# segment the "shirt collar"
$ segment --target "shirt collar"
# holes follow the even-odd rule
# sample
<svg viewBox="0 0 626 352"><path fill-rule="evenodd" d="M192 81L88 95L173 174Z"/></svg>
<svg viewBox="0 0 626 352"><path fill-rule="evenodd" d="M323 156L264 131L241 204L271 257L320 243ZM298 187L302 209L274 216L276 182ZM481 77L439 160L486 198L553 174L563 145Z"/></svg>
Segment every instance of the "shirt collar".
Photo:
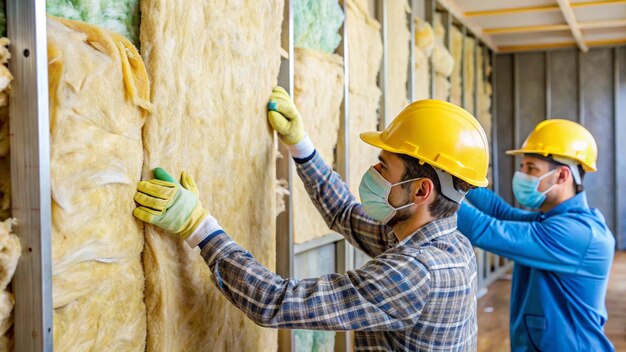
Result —
<svg viewBox="0 0 626 352"><path fill-rule="evenodd" d="M398 245L404 245L410 243L416 246L418 246L440 236L454 232L457 228L457 216L456 213L454 215L445 218L437 219L423 226L397 244Z"/></svg>
<svg viewBox="0 0 626 352"><path fill-rule="evenodd" d="M552 209L545 214L546 217L557 215L568 212L575 209L580 209L586 211L590 210L587 201L586 192L582 191L573 197L565 201Z"/></svg>

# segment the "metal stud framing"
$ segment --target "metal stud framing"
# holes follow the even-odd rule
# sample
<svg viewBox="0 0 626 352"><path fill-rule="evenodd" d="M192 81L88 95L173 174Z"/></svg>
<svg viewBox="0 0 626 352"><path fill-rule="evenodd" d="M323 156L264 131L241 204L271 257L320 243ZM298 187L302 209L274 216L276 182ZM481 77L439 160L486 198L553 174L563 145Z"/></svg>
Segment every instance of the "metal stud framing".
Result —
<svg viewBox="0 0 626 352"><path fill-rule="evenodd" d="M12 170L14 207L13 214L22 220L15 230L28 252L20 260L14 282L14 290L19 298L16 303L15 326L16 350L47 351L52 349L52 307L50 245L50 207L47 66L47 49L45 21L45 3L34 0L7 0L8 33L12 41L11 69L15 77L11 106L11 116L21 116L11 121ZM354 267L355 249L337 234L330 234L321 239L293 245L293 214L292 201L289 196L286 200L286 211L277 218L277 251L276 272L284 277L292 277L294 273L294 258L299 253L336 243L336 272L344 272ZM337 169L346 183L352 176L349 172L349 82L347 20L341 30L342 42L337 52L344 57L344 100L341 107L341 138L344 147L336 151ZM286 54L282 59L278 81L289 93L293 93L294 58L292 1L285 1L282 46ZM413 19L423 13L428 21L433 22L437 8L437 0L410 0L411 9L409 25L411 30L408 99L415 101L415 26ZM382 25L384 53L379 81L382 95L380 128L384 128L389 121L386 115L387 71L387 6L385 0L377 0L377 16ZM501 266L498 257L481 252L479 256L481 283L483 289L509 266ZM277 162L277 178L292 181L292 160L281 145L280 150L284 157ZM282 329L279 333L279 350L292 351L296 349L293 332ZM465 82L465 55L467 28L461 24L463 36L461 62L462 106L466 103ZM337 333L335 351L348 351L353 349L353 337L348 333ZM450 48L454 16L444 9L442 16L443 25L446 29L445 45ZM485 76L488 58L495 66L495 55L477 38L475 56L482 45L485 55ZM474 83L474 114L479 114L477 77ZM430 87L431 97L435 95L435 71L431 64ZM492 143L497 146L497 124L494 118ZM494 88L492 110L495 117L496 92ZM498 175L494 172L494 188L498 191ZM492 165L497 171L497 156L494 151ZM495 68L490 81L495 84ZM347 14L347 6L344 0L343 9ZM579 110L582 117L582 105Z"/></svg>
<svg viewBox="0 0 626 352"><path fill-rule="evenodd" d="M279 150L282 155L277 161L277 178L287 180L289 193L285 200L286 210L278 216L277 220L276 237L276 250L277 254L276 265L276 273L286 278L293 276L294 270L293 220L293 202L291 197L292 171L292 160L286 148L280 143ZM284 6L284 17L282 25L281 47L288 53L287 57L282 57L281 62L278 80L278 84L284 88L291 96L293 92L294 55L293 44L293 20L292 1L286 0ZM295 346L294 335L292 330L279 330L278 335L279 351L295 351Z"/></svg>
<svg viewBox="0 0 626 352"><path fill-rule="evenodd" d="M48 96L48 74L45 2L34 0L9 0L7 3L8 35L12 42L10 49L13 54L9 65L14 76L13 91L10 100L10 123L12 198L12 213L19 221L14 232L19 236L23 249L14 277L13 288L16 296L14 332L16 351L52 351L52 301L51 236L50 159Z"/></svg>

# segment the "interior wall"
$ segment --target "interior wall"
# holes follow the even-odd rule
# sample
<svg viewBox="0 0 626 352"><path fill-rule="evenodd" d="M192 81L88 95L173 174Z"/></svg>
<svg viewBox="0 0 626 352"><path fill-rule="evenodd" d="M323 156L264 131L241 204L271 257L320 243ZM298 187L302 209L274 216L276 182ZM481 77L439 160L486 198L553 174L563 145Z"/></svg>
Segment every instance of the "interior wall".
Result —
<svg viewBox="0 0 626 352"><path fill-rule="evenodd" d="M626 129L626 46L615 48L600 48L581 53L574 49L557 51L508 54L498 55L496 61L496 107L499 192L507 201L514 202L510 181L519 164L519 160L504 154L506 150L520 146L537 123L547 118L565 118L581 123L594 135L599 147L598 172L587 174L584 183L590 206L597 208L602 212L608 225L616 236L618 249L626 249L626 223L626 191L626 164L620 150L626 150L626 139L621 137Z"/></svg>

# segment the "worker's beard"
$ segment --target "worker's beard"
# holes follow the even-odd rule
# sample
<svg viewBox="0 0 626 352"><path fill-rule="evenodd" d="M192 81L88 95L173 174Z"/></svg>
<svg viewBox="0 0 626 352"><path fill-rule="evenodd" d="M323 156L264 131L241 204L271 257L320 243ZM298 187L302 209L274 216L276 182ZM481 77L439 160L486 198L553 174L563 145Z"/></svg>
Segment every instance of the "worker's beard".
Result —
<svg viewBox="0 0 626 352"><path fill-rule="evenodd" d="M388 221L387 226L393 227L399 223L407 220L413 216L414 212L413 207L408 207L397 211L395 215ZM412 193L410 187L406 193L406 197L403 203L405 205L409 204L411 197Z"/></svg>

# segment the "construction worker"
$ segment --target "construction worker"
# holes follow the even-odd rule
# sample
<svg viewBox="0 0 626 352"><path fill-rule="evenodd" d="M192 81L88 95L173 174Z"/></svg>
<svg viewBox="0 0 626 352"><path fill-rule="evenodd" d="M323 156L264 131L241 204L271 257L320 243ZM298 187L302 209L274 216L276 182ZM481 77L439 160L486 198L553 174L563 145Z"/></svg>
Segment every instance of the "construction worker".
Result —
<svg viewBox="0 0 626 352"><path fill-rule="evenodd" d="M490 190L478 189L470 191L467 198L474 207L464 203L459 211L459 229L476 246L515 261L510 304L510 342L512 351L610 351L614 348L602 331L607 318L605 298L610 268L614 252L614 239L600 211L589 207L583 185L584 172L596 172L597 147L593 136L582 126L572 121L553 119L539 123L525 141L521 149L510 151L506 153L523 157L520 169L513 177L513 194L522 206L540 211L536 212L514 208Z"/></svg>
<svg viewBox="0 0 626 352"><path fill-rule="evenodd" d="M353 245L374 258L362 267L344 274L330 274L314 279L284 279L264 267L227 235L217 222L201 205L193 178L183 172L180 185L162 169L155 169L156 180L140 182L135 200L140 204L133 213L140 219L177 234L193 247L199 246L201 254L213 273L220 291L252 320L261 326L286 329L355 330L356 350L415 351L419 350L458 351L475 351L477 342L476 297L477 274L475 257L470 243L456 228L456 213L466 193L473 186L487 186L488 142L484 132L474 117L464 110L446 102L431 100L420 101L407 106L384 132L363 132L360 139L382 149L378 162L365 173L360 186L361 204L353 196L337 174L323 161L305 132L299 111L283 88L275 88L269 103L269 121L289 150L305 187L330 228L343 235Z"/></svg>

